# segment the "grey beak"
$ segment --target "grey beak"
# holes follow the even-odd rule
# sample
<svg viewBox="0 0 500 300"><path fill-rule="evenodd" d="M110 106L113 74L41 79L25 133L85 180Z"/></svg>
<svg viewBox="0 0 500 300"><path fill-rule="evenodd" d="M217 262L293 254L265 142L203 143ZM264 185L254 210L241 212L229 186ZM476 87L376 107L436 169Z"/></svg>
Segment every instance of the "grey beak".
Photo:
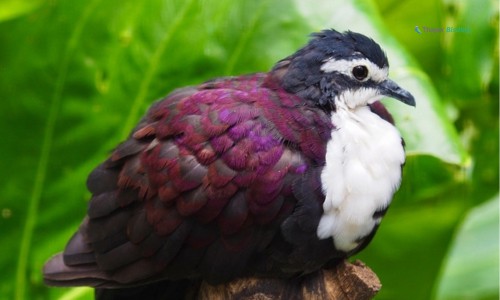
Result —
<svg viewBox="0 0 500 300"><path fill-rule="evenodd" d="M393 81L389 79L387 79L384 81L379 85L380 93L385 96L391 97L411 106L416 106L416 103L414 98L412 94L407 91L403 89Z"/></svg>

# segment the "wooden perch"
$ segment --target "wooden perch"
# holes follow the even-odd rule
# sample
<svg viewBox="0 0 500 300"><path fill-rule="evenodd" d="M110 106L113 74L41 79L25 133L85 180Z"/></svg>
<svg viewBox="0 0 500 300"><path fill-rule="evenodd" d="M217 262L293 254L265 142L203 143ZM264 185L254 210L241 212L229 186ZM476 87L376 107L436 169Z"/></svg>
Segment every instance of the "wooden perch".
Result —
<svg viewBox="0 0 500 300"><path fill-rule="evenodd" d="M372 299L381 288L381 284L375 273L368 267L358 260L353 263L344 261L336 267L332 269L324 269L300 278L292 280L261 278L247 278L239 279L229 283L213 286L202 282L196 299L201 300L233 300L237 299L248 300L270 300L279 299L310 300L321 300L325 299L334 300L363 300Z"/></svg>

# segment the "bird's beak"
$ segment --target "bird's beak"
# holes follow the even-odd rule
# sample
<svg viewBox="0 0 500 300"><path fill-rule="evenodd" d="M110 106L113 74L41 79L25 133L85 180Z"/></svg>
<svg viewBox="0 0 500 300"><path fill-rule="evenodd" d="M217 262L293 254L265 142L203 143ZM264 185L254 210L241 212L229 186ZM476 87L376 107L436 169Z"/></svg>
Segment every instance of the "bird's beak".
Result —
<svg viewBox="0 0 500 300"><path fill-rule="evenodd" d="M416 103L414 98L412 94L407 91L403 89L393 81L389 79L384 80L379 86L380 90L380 93L385 96L386 96L399 100L404 103L412 106L416 106Z"/></svg>

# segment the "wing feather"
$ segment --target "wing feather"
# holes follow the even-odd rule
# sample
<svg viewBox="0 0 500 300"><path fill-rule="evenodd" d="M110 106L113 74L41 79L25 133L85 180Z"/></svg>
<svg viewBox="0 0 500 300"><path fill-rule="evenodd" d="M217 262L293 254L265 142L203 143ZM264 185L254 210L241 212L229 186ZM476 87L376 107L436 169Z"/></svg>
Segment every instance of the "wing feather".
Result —
<svg viewBox="0 0 500 300"><path fill-rule="evenodd" d="M86 218L78 231L69 242L63 255L57 256L46 265L44 271L46 282L55 285L69 285L84 284L99 287L119 287L163 279L176 279L201 277L213 283L252 273L278 272L285 277L287 259L276 254L290 255L297 243L289 243L293 238L288 230L296 227L309 235L310 229L302 224L308 214L301 215L305 201L314 201L314 214L319 210L317 193L307 194L307 185L301 181L311 166L321 166L324 162L324 149L331 125L328 117L322 110L305 106L303 100L273 87L264 86L265 74L256 74L251 76L219 79L199 86L176 90L164 99L154 104L127 140L116 148L109 159L95 169L89 176L87 184L92 194ZM292 188L297 182L302 182L299 189Z"/></svg>

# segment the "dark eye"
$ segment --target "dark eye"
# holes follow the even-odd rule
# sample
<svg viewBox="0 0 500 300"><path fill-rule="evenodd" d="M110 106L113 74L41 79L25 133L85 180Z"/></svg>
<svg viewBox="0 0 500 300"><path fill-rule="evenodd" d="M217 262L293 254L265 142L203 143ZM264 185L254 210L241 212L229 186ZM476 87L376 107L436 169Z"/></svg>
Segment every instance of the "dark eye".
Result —
<svg viewBox="0 0 500 300"><path fill-rule="evenodd" d="M368 75L368 71L367 67L362 65L358 65L353 68L352 71L353 76L358 80L364 80Z"/></svg>

